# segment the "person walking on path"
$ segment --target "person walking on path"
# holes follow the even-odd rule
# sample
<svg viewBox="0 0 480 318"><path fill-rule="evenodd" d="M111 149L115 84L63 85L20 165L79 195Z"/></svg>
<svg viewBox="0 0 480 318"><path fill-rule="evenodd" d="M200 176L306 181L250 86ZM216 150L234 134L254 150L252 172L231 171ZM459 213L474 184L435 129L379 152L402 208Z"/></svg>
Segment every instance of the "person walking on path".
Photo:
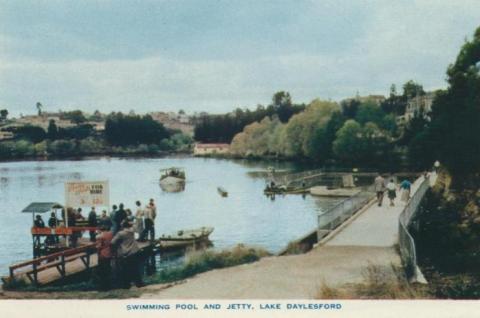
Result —
<svg viewBox="0 0 480 318"><path fill-rule="evenodd" d="M385 188L385 179L381 176L380 172L376 178L375 178L374 182L374 186L377 197L378 206L380 207L382 206Z"/></svg>
<svg viewBox="0 0 480 318"><path fill-rule="evenodd" d="M153 241L155 238L155 226L156 210L157 209L152 198L149 203L144 212L145 222L145 227L142 236L141 241L143 241L147 240L149 235L150 235L150 241Z"/></svg>
<svg viewBox="0 0 480 318"><path fill-rule="evenodd" d="M137 208L135 216L135 230L138 234L139 240L142 236L142 235L144 228L144 211L141 206L141 202L140 201L136 201L136 206Z"/></svg>
<svg viewBox="0 0 480 318"><path fill-rule="evenodd" d="M411 183L409 180L405 179L406 180L403 180L400 186L400 188L402 191L401 197L401 201L405 202L406 203L409 201L410 197L411 187Z"/></svg>
<svg viewBox="0 0 480 318"><path fill-rule="evenodd" d="M119 269L120 288L129 288L132 281L137 287L145 286L142 280L142 259L139 246L134 236L134 232L131 225L126 219L122 223L122 229L112 238L112 246L115 248Z"/></svg>
<svg viewBox="0 0 480 318"><path fill-rule="evenodd" d="M440 167L440 163L437 159L434 163L434 169L435 173L438 173Z"/></svg>
<svg viewBox="0 0 480 318"><path fill-rule="evenodd" d="M396 197L396 186L394 182L394 181L393 177L389 182L386 187L387 187L388 197L390 201L390 206L393 207L394 205L394 201Z"/></svg>
<svg viewBox="0 0 480 318"><path fill-rule="evenodd" d="M111 243L113 238L113 234L110 230L110 227L107 225L102 225L101 229L101 233L96 240L97 244L98 258L98 266L97 270L99 282L99 286L100 290L108 290L111 288L112 278L112 256L113 256Z"/></svg>
<svg viewBox="0 0 480 318"><path fill-rule="evenodd" d="M91 227L97 227L98 222L97 221L97 217L95 209L95 207L92 207L90 212L88 216L88 226ZM90 230L89 233L91 243L96 241L96 231L94 230Z"/></svg>

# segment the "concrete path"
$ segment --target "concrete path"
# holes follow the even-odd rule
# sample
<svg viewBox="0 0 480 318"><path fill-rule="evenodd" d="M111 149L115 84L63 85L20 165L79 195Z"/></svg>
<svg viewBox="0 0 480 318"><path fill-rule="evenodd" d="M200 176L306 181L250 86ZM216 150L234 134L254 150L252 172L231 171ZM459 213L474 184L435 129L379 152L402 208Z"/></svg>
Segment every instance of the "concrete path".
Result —
<svg viewBox="0 0 480 318"><path fill-rule="evenodd" d="M385 266L386 271L391 271L390 264L400 265L400 259L393 248L375 247L326 246L312 250L308 254L264 258L255 263L217 270L210 271L196 276L172 287L166 289L164 285L153 285L143 288L142 298L167 299L309 299L319 298L319 291L323 282L330 286L339 286L349 283L360 283L363 279L362 271L370 264L381 264Z"/></svg>
<svg viewBox="0 0 480 318"><path fill-rule="evenodd" d="M395 245L398 240L398 218L407 203L400 200L401 195L401 191L397 191L397 196L394 202L394 207L390 207L390 201L385 193L385 196L381 208L375 203L366 211L359 216L332 239L325 244L329 246L380 246L387 247ZM413 195L423 180L423 178L419 178L413 183L411 191L411 195Z"/></svg>
<svg viewBox="0 0 480 318"><path fill-rule="evenodd" d="M298 255L265 258L255 263L207 272L196 276L172 287L166 289L164 285L155 285L146 287L142 297L151 298L188 299L192 298L211 299L311 299L319 296L319 289L323 282L333 287L351 283L358 283L364 279L363 272L368 265L372 264L382 267L393 276L391 265L401 265L400 257L393 246L397 242L398 228L398 217L405 205L398 196L395 202L395 207L389 207L386 197L383 206L379 207L375 204L359 212L360 214L334 236L325 245L321 245L306 254ZM412 196L422 181L417 179L412 188Z"/></svg>

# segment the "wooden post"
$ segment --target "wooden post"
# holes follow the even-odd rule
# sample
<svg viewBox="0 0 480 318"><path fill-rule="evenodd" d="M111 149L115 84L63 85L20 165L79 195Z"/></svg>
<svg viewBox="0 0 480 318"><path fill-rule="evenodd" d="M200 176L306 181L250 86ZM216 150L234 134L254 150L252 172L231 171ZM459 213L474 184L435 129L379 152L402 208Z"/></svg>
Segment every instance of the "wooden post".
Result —
<svg viewBox="0 0 480 318"><path fill-rule="evenodd" d="M65 257L65 256L63 253L61 256L61 272L62 278L65 278L66 274Z"/></svg>
<svg viewBox="0 0 480 318"><path fill-rule="evenodd" d="M33 275L34 285L37 286L38 286L38 276L37 267L37 263L33 263Z"/></svg>

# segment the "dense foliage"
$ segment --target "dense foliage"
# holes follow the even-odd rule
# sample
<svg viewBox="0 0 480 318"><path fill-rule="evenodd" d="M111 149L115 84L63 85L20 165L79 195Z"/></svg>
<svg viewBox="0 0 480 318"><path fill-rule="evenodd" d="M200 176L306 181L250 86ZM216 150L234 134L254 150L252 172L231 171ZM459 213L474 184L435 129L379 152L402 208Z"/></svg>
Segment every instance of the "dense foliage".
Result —
<svg viewBox="0 0 480 318"><path fill-rule="evenodd" d="M125 115L121 113L115 113L108 116L105 126L105 135L107 142L113 145L120 146L144 144L159 144L162 140L170 137L170 134L162 124L152 119L152 117L148 115L144 116L134 115Z"/></svg>
<svg viewBox="0 0 480 318"><path fill-rule="evenodd" d="M255 111L245 110L238 108L234 111L230 113L219 115L204 115L196 119L195 132L195 140L203 142L225 142L230 143L234 136L238 133L242 131L244 127L254 122L261 121L263 118L276 116L281 122L285 123L295 114L301 112L306 106L302 104L294 104L288 92L281 91L274 94L271 104L266 107L258 105Z"/></svg>
<svg viewBox="0 0 480 318"><path fill-rule="evenodd" d="M50 121L46 132L42 127L28 125L6 129L14 132L15 136L14 140L0 142L0 158L23 158L37 156L77 156L97 154L116 154L120 155L131 154L156 154L168 151L178 151L185 152L190 150L193 143L193 138L178 131L169 131L149 116L125 115L118 113L108 115L105 132L97 132L92 125L75 119L84 115L80 112L74 111L61 115L62 119L68 118L78 123L69 127L58 127L54 119ZM102 118L102 114L98 112L93 115L97 119Z"/></svg>
<svg viewBox="0 0 480 318"><path fill-rule="evenodd" d="M412 140L410 150L418 158L437 158L448 170L453 175L455 187L477 187L480 174L480 126L480 28L478 28L472 40L465 43L461 49L455 62L448 67L447 74L448 86L447 90L438 93L432 107L432 121Z"/></svg>
<svg viewBox="0 0 480 318"><path fill-rule="evenodd" d="M395 157L392 137L397 135L397 127L393 116L384 112L379 106L369 101L349 104L356 108L340 106L334 102L317 100L311 102L304 111L292 116L287 123L283 123L276 117L271 118L267 117L259 122L255 122L245 127L242 133L237 134L232 142L231 149L234 155L255 157L270 156L293 158L303 158L323 163L333 161L348 165L376 165L384 166L392 164Z"/></svg>

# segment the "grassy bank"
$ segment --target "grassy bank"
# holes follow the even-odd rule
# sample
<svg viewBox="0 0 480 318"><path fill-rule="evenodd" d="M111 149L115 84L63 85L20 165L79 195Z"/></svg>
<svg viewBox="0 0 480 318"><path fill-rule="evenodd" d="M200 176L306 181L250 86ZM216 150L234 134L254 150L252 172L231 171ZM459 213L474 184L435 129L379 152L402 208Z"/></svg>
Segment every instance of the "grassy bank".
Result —
<svg viewBox="0 0 480 318"><path fill-rule="evenodd" d="M403 269L393 265L389 268L373 265L369 265L362 271L363 282L356 284L349 284L339 287L333 287L323 282L319 287L318 291L314 298L319 299L424 299L433 298L433 294L429 286L417 285L409 284L404 274Z"/></svg>
<svg viewBox="0 0 480 318"><path fill-rule="evenodd" d="M151 276L143 277L148 289L148 285L161 284L165 284L164 288L168 288L170 283L182 280L210 270L230 267L257 261L261 258L270 255L268 252L262 249L247 247L243 245L239 245L231 249L220 251L210 251L210 250L195 252L186 255L186 260L184 264L178 267L165 269ZM98 299L121 298L135 298L140 296L144 290L143 288L139 289L134 287L129 290L120 289L103 292L98 291L94 279L89 279L80 283L75 283L59 286L34 287L21 282L12 282L2 286L3 290L0 294L0 298L51 299Z"/></svg>
<svg viewBox="0 0 480 318"><path fill-rule="evenodd" d="M253 262L257 261L261 258L270 255L268 252L262 249L254 248L250 248L243 245L239 245L231 249L218 252L210 251L197 252L187 255L187 259L184 265L176 268L167 269L156 274L146 279L147 284L156 284L167 283L185 279L210 270L224 268Z"/></svg>

